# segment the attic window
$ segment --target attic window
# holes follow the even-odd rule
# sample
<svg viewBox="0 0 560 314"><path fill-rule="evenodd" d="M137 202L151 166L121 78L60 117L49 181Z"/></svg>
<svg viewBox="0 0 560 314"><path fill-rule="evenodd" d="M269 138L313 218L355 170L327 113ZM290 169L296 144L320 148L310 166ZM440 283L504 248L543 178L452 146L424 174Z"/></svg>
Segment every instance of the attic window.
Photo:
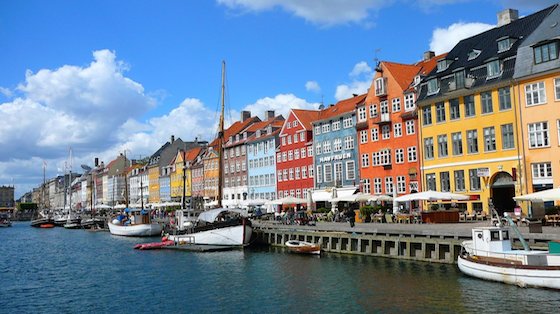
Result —
<svg viewBox="0 0 560 314"><path fill-rule="evenodd" d="M414 78L413 84L414 88L415 86L419 86L418 85L421 81L421 77L420 75L416 75Z"/></svg>
<svg viewBox="0 0 560 314"><path fill-rule="evenodd" d="M261 130L257 130L256 132L256 136L258 139L261 135Z"/></svg>
<svg viewBox="0 0 560 314"><path fill-rule="evenodd" d="M495 60L488 63L487 64L487 79L490 79L495 78L501 76L502 72L502 65L500 61L501 60Z"/></svg>
<svg viewBox="0 0 560 314"><path fill-rule="evenodd" d="M474 49L472 50L468 53L468 61L472 60L476 58L481 54L481 50Z"/></svg>
<svg viewBox="0 0 560 314"><path fill-rule="evenodd" d="M271 134L272 132L272 127L269 125L267 128L267 134Z"/></svg>
<svg viewBox="0 0 560 314"><path fill-rule="evenodd" d="M510 38L509 37L505 38L499 39L497 43L498 47L498 53L500 53L509 50L515 41L513 38Z"/></svg>
<svg viewBox="0 0 560 314"><path fill-rule="evenodd" d="M439 91L439 86L437 78L436 78L429 80L428 83L427 82L428 88L427 95L433 95L438 93Z"/></svg>
<svg viewBox="0 0 560 314"><path fill-rule="evenodd" d="M442 60L438 60L437 65L437 72L440 72L446 70L448 68L452 61L450 60L444 59L440 59Z"/></svg>
<svg viewBox="0 0 560 314"><path fill-rule="evenodd" d="M556 41L552 41L554 42L550 42L537 46L533 47L534 53L534 58L535 64L539 64L545 62L559 58L558 57L558 42Z"/></svg>

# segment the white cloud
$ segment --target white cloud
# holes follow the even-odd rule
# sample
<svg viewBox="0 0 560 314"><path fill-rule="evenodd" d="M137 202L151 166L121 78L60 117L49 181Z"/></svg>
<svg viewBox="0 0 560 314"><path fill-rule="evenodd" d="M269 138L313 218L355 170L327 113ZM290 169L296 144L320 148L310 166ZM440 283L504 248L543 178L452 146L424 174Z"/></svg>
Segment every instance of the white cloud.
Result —
<svg viewBox="0 0 560 314"><path fill-rule="evenodd" d="M430 50L434 51L437 54L448 52L461 40L475 35L495 27L495 25L480 23L469 23L459 22L453 24L446 28L437 28L433 31L430 43Z"/></svg>
<svg viewBox="0 0 560 314"><path fill-rule="evenodd" d="M349 98L353 96L353 94L362 94L366 93L371 84L374 74L371 67L365 61L361 61L354 65L353 69L349 74L350 82L338 85L335 92L335 99L338 101Z"/></svg>
<svg viewBox="0 0 560 314"><path fill-rule="evenodd" d="M2 94L6 97L12 97L13 94L11 90L7 88L3 87L0 86L0 94Z"/></svg>
<svg viewBox="0 0 560 314"><path fill-rule="evenodd" d="M370 25L372 21L367 21L370 14L384 7L393 2L393 0L348 0L344 1L336 0L309 1L293 0L217 0L217 2L231 9L258 12L270 10L278 7L296 16L316 24L327 25L332 25L350 23L358 23L365 22L366 25Z"/></svg>
<svg viewBox="0 0 560 314"><path fill-rule="evenodd" d="M243 110L247 110L251 111L252 115L257 115L263 120L266 110L274 110L276 115L282 114L287 119L290 109L317 109L320 103L310 103L303 99L299 98L292 94L278 94L274 98L268 97L262 98L257 100L254 104L247 105Z"/></svg>
<svg viewBox="0 0 560 314"><path fill-rule="evenodd" d="M307 91L315 92L316 93L320 93L321 89L319 83L315 81L307 81L305 85Z"/></svg>

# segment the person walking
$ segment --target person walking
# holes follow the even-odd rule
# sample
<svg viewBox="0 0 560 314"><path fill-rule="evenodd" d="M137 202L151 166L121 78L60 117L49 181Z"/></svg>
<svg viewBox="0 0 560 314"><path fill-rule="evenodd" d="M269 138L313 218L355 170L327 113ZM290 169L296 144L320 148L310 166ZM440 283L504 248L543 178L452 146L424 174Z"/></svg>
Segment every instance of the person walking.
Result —
<svg viewBox="0 0 560 314"><path fill-rule="evenodd" d="M355 224L355 212L350 208L348 208L346 212L346 215L350 224L351 227L353 228Z"/></svg>

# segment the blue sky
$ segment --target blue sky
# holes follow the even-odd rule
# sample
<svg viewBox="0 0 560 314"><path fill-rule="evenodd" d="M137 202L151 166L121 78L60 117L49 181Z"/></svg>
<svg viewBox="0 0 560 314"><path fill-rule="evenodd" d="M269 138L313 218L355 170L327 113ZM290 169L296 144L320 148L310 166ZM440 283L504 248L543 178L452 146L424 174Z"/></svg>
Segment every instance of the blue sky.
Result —
<svg viewBox="0 0 560 314"><path fill-rule="evenodd" d="M322 100L326 105L364 91L369 87L375 58L410 64L420 60L424 51L432 49L439 53L450 50L457 41L496 25L496 12L509 7L519 9L522 16L551 5L555 1L490 0L486 1L452 0L334 0L312 1L285 0L113 1L0 1L0 120L5 122L0 127L0 184L15 184L17 197L42 182L42 160L47 161L47 177L62 173L71 147L73 152L73 170L78 172L80 164L91 164L94 156L108 162L123 150L134 157L150 155L173 135L189 141L197 137L209 140L216 134L216 111L219 103L221 60L227 61L227 120L238 120L240 110L248 109L258 116L270 108L285 115L290 108L316 108Z"/></svg>

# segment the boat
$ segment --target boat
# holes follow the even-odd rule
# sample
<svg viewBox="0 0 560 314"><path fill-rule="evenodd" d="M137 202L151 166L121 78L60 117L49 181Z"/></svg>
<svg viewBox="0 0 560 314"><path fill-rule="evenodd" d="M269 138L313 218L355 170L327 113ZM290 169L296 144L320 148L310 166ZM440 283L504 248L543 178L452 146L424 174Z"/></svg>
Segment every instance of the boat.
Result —
<svg viewBox="0 0 560 314"><path fill-rule="evenodd" d="M0 227L11 227L12 225L11 220L9 214L5 213L0 213Z"/></svg>
<svg viewBox="0 0 560 314"><path fill-rule="evenodd" d="M245 246L249 244L252 234L252 225L248 218L244 217L245 211L238 209L222 208L218 208L201 212L198 216L196 221L193 227L186 228L182 231L177 231L177 234L167 234L168 239L179 245L186 244L223 246Z"/></svg>
<svg viewBox="0 0 560 314"><path fill-rule="evenodd" d="M478 227L472 229L472 240L463 242L461 251L458 257L458 267L464 274L481 279L517 285L521 287L535 287L555 289L560 289L560 242L549 242L549 251L543 251L531 250L510 217L506 216L511 227L501 225L489 227ZM516 233L524 248L523 250L516 250L512 249L510 233L510 227Z"/></svg>
<svg viewBox="0 0 560 314"><path fill-rule="evenodd" d="M285 245L291 252L305 254L313 254L320 255L321 253L321 246L318 244L304 241L294 240L290 240L286 242L285 241Z"/></svg>
<svg viewBox="0 0 560 314"><path fill-rule="evenodd" d="M81 227L81 218L70 211L67 217L66 221L63 226L66 229L80 229Z"/></svg>
<svg viewBox="0 0 560 314"><path fill-rule="evenodd" d="M32 227L43 228L54 228L55 226L54 220L50 214L48 210L38 210L34 216L31 221L31 225Z"/></svg>
<svg viewBox="0 0 560 314"><path fill-rule="evenodd" d="M162 247L174 245L174 241L168 240L168 239L164 237L161 242L145 243L136 244L133 249L144 250L148 250L161 249Z"/></svg>
<svg viewBox="0 0 560 314"><path fill-rule="evenodd" d="M151 221L150 211L142 209L133 209L125 208L125 215L121 214L108 221L109 232L114 235L135 237L150 236L156 236L161 234L162 230L162 225Z"/></svg>

